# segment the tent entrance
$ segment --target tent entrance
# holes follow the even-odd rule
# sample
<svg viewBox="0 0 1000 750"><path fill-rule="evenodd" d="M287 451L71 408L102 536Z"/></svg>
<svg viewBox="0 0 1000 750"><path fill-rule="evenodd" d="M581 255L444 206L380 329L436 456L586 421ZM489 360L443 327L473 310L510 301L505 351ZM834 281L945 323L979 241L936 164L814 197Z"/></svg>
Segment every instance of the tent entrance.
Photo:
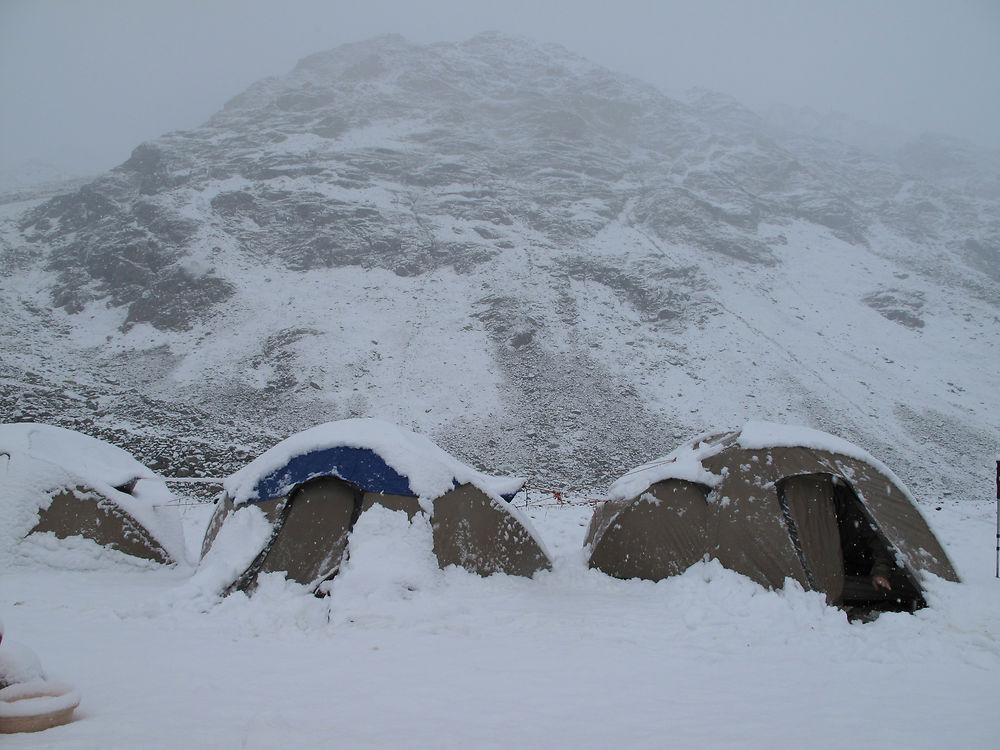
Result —
<svg viewBox="0 0 1000 750"><path fill-rule="evenodd" d="M346 551L348 536L360 512L363 493L355 486L338 478L320 477L299 486L292 492L274 523L269 541L251 564L227 591L242 590L250 593L255 588L258 574L262 572L284 572L288 579L307 585L315 585L334 576L339 569Z"/></svg>
<svg viewBox="0 0 1000 750"><path fill-rule="evenodd" d="M911 611L926 606L918 585L909 572L898 564L896 553L851 485L844 478L830 474L810 474L784 478L777 483L776 488L786 527L810 588L826 593L828 601L862 617L882 611ZM873 575L883 575L890 581L891 591L876 589L872 584Z"/></svg>

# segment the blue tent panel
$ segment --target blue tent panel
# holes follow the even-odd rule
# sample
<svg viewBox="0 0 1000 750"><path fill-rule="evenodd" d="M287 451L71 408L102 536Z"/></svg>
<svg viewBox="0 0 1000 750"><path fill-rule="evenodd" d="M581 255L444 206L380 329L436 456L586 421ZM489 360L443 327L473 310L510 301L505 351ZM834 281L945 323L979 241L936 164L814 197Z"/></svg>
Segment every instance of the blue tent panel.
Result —
<svg viewBox="0 0 1000 750"><path fill-rule="evenodd" d="M314 451L294 457L285 466L266 475L257 482L252 503L284 496L296 486L311 479L323 476L335 476L355 485L364 491L383 494L390 494L416 497L416 493L411 490L408 479L391 468L377 453L370 449L339 446Z"/></svg>

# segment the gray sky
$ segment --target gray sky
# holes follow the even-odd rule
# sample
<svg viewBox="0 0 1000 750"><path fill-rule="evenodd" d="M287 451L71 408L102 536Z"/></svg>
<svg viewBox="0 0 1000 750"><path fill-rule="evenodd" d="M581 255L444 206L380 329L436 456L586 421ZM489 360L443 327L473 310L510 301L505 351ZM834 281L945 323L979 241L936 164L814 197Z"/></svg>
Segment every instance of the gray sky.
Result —
<svg viewBox="0 0 1000 750"><path fill-rule="evenodd" d="M73 171L99 172L123 162L137 144L168 131L197 126L256 79L288 72L303 55L395 31L416 42L459 41L485 30L500 30L559 44L598 63L638 77L669 91L699 86L733 95L753 108L776 102L842 112L875 124L952 133L1000 149L1000 0L675 0L533 0L410 0L283 0L0 0L0 171L33 159Z"/></svg>

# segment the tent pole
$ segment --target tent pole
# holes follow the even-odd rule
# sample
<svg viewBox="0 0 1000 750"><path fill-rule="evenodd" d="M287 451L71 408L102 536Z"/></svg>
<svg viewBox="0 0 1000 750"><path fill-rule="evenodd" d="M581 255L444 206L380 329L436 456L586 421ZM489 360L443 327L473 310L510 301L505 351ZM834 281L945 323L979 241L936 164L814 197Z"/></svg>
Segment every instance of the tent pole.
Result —
<svg viewBox="0 0 1000 750"><path fill-rule="evenodd" d="M1000 460L997 460L996 465L996 477L997 499L997 528L996 577L1000 579Z"/></svg>

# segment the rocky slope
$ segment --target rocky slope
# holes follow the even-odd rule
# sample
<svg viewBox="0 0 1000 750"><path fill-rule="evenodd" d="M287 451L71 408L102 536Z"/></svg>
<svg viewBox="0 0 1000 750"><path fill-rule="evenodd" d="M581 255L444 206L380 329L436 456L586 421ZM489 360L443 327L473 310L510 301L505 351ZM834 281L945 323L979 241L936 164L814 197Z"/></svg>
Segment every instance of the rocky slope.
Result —
<svg viewBox="0 0 1000 750"><path fill-rule="evenodd" d="M46 420L110 437L168 473L219 475L295 430L347 415L375 415L421 430L483 469L535 476L538 482L599 491L615 476L699 431L732 426L749 418L806 423L862 443L934 498L975 495L995 447L1000 281L1000 174L997 155L929 136L879 156L795 121L764 120L727 98L700 91L678 100L552 47L493 34L460 43L419 46L391 36L307 57L288 75L255 83L200 128L143 143L122 166L66 194L5 203L2 215L0 407L6 419Z"/></svg>

